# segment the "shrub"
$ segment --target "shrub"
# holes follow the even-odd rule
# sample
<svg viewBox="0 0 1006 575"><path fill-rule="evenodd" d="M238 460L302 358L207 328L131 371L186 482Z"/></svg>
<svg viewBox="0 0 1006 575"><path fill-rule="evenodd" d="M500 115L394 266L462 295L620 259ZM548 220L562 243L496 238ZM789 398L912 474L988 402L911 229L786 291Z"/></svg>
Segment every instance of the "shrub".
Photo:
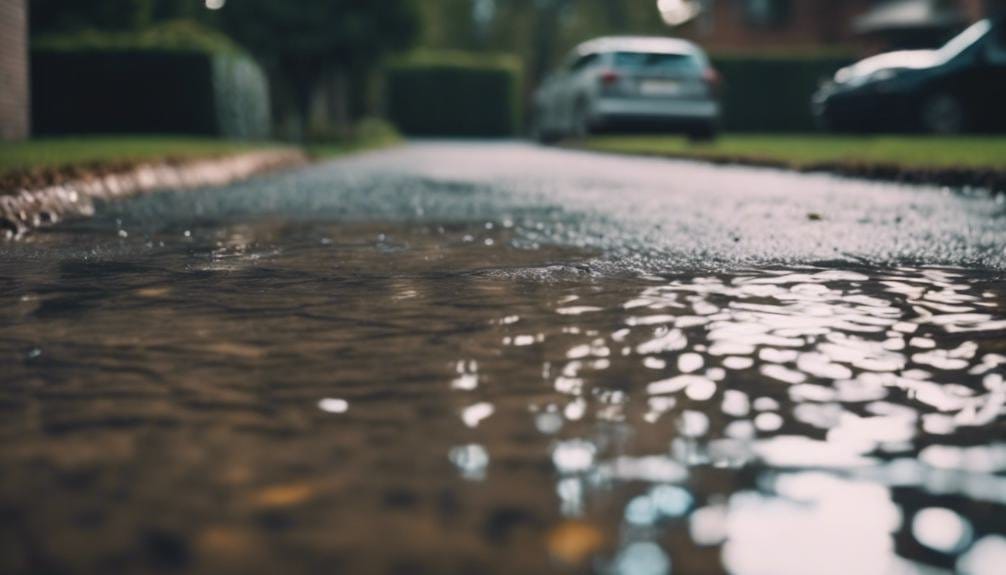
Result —
<svg viewBox="0 0 1006 575"><path fill-rule="evenodd" d="M41 135L97 133L146 133L214 135L232 138L255 139L267 137L269 130L269 100L268 83L260 68L224 36L204 31L195 24L175 22L136 34L85 32L72 35L40 38L32 47L32 112L34 131Z"/></svg>
<svg viewBox="0 0 1006 575"><path fill-rule="evenodd" d="M386 70L385 101L388 116L404 134L435 136L502 137L516 134L521 123L520 96L521 67L517 59L507 56L489 56L454 53L420 53L392 63Z"/></svg>
<svg viewBox="0 0 1006 575"><path fill-rule="evenodd" d="M722 55L713 57L713 62L725 80L723 97L724 115L723 121L725 130L740 132L802 132L813 131L815 127L811 109L811 97L821 79L829 77L840 68L850 63L852 59L841 55L828 54L819 56L738 56Z"/></svg>
<svg viewBox="0 0 1006 575"><path fill-rule="evenodd" d="M32 42L32 48L41 50L70 52L104 50L138 50L153 49L173 51L190 51L214 53L224 52L237 54L242 50L228 36L194 22L185 20L176 20L164 22L141 31L127 32L113 32L91 29L81 30L71 33L38 36Z"/></svg>
<svg viewBox="0 0 1006 575"><path fill-rule="evenodd" d="M265 73L255 62L248 57L237 54L217 53L212 57L213 71L214 102L216 113L215 129L217 134L225 137L252 140L269 138L271 118L269 85Z"/></svg>

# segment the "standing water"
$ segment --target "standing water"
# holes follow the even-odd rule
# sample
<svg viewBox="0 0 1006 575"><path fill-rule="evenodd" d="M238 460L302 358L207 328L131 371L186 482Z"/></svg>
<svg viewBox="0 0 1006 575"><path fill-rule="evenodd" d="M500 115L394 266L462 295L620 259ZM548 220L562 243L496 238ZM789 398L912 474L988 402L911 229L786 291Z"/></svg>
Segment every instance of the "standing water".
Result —
<svg viewBox="0 0 1006 575"><path fill-rule="evenodd" d="M447 573L778 574L999 573L1006 560L1006 441L1002 414L1006 398L1006 280L1001 273L966 267L796 264L697 268L619 267L594 246L538 241L541 225L526 219L344 220L242 216L130 234L107 221L66 227L9 248L0 262L0 349L3 359L0 415L0 573Z"/></svg>

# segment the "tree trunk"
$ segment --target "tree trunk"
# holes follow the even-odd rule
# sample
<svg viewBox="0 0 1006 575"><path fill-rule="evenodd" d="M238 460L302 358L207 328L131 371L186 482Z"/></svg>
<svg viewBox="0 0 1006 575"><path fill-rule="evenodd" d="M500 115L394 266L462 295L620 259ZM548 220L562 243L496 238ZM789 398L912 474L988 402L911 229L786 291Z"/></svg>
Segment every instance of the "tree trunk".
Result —
<svg viewBox="0 0 1006 575"><path fill-rule="evenodd" d="M344 68L333 68L328 75L328 97L329 119L336 135L340 138L348 137L352 128L349 107L349 90L350 86L349 75Z"/></svg>
<svg viewBox="0 0 1006 575"><path fill-rule="evenodd" d="M285 71L290 79L296 105L299 122L299 133L296 138L302 141L312 133L312 114L319 84L322 77L321 68L313 61L306 59L297 59L284 62Z"/></svg>
<svg viewBox="0 0 1006 575"><path fill-rule="evenodd" d="M625 7L622 0L604 0L604 3L608 20L609 28L617 33L623 33L626 31L628 22L627 21Z"/></svg>
<svg viewBox="0 0 1006 575"><path fill-rule="evenodd" d="M328 102L328 82L322 81L311 90L307 112L307 138L312 140L317 139L323 139L327 138L330 131L331 121Z"/></svg>
<svg viewBox="0 0 1006 575"><path fill-rule="evenodd" d="M543 4L539 6L535 20L534 51L534 60L532 64L532 77L539 82L546 74L553 57L553 53L556 48L559 25L559 16L567 0L544 0Z"/></svg>

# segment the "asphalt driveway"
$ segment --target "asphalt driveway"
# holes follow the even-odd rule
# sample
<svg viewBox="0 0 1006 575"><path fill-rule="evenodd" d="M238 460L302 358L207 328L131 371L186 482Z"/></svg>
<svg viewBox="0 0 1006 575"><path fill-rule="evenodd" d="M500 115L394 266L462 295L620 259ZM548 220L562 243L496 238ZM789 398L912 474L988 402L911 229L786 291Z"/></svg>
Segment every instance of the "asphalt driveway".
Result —
<svg viewBox="0 0 1006 575"><path fill-rule="evenodd" d="M67 223L0 246L0 568L1 573L795 573L994 573L1006 562L1006 383L1006 207L1001 196L781 172L545 149L521 143L429 142L339 160L220 189L161 193L100 206L95 218Z"/></svg>

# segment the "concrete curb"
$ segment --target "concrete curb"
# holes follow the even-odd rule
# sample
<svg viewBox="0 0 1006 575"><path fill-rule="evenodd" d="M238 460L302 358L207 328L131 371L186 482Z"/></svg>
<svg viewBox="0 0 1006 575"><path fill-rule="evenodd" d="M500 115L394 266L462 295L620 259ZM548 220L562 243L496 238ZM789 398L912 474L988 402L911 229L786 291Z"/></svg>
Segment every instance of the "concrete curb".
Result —
<svg viewBox="0 0 1006 575"><path fill-rule="evenodd" d="M24 189L0 196L0 228L8 238L18 237L36 228L52 225L68 218L93 216L95 200L112 200L165 189L192 189L210 186L219 186L242 180L264 172L306 165L310 160L301 150L266 150L216 158L172 163L163 162L144 164L115 173L69 181L61 184L34 189Z"/></svg>

